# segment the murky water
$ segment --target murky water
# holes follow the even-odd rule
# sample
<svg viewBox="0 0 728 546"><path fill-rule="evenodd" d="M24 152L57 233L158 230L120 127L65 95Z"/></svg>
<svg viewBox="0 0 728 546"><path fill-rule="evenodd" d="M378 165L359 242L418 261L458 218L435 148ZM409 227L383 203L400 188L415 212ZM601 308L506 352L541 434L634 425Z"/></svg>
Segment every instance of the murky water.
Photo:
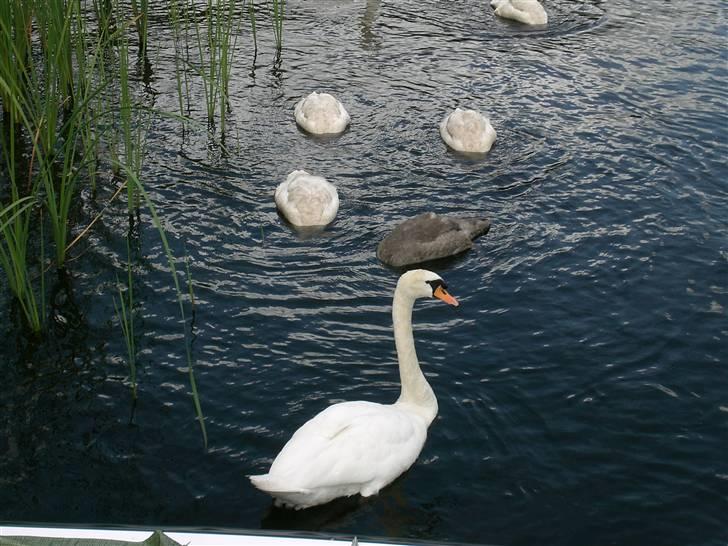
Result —
<svg viewBox="0 0 728 546"><path fill-rule="evenodd" d="M502 544L724 544L728 539L728 368L728 191L726 6L711 1L545 1L551 24L532 30L494 18L486 2L449 2L289 2L280 64L264 38L254 64L244 37L231 86L232 109L225 156L197 129L184 134L174 119L156 119L150 130L144 179L158 206L176 256L188 256L197 299L192 350L210 441L208 453L203 448L190 397L181 327L164 252L149 221L140 228L135 287L141 303L137 342L140 349L140 401L132 408L123 344L110 295L126 258L124 205L108 216L85 245L54 296L55 320L47 343L27 343L12 320L1 325L3 363L0 520L286 529ZM399 393L389 307L397 274L376 261L375 246L397 221L427 211L489 215L494 227L467 254L437 266L462 305L456 310L430 302L418 304L414 319L420 359L438 397L440 410L420 459L410 471L375 498L346 500L304 513L273 509L268 498L251 487L245 475L262 472L296 427L332 402L356 399L391 402ZM272 197L276 185L298 167L325 177L338 186L341 204L337 221L317 238L300 238L278 217ZM472 161L447 151L436 129L441 117L460 104L488 113L499 137L484 160ZM352 115L351 129L337 139L315 140L297 130L291 112L298 98L316 89L336 92ZM155 107L177 110L171 46L163 42L150 53ZM161 11L152 32L156 40L168 39ZM86 198L84 213L90 218L102 203Z"/></svg>

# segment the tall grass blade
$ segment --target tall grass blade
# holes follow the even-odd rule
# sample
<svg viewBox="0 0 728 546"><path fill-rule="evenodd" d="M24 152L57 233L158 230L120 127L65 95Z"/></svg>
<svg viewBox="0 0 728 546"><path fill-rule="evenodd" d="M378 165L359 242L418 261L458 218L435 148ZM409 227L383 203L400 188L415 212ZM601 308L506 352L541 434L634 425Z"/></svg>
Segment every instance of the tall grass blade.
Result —
<svg viewBox="0 0 728 546"><path fill-rule="evenodd" d="M130 380L132 387L132 396L135 401L137 398L137 377L136 356L137 352L136 347L134 327L134 298L133 283L129 237L127 237L127 269L126 290L122 290L122 286L117 276L117 285L119 304L117 305L116 298L112 296L116 313L121 327L127 351L127 360L130 370Z"/></svg>
<svg viewBox="0 0 728 546"><path fill-rule="evenodd" d="M129 181L134 184L141 198L147 207L152 218L153 225L157 228L172 276L175 287L180 316L184 327L186 360L188 365L189 380L192 393L193 402L203 438L203 442L206 450L208 445L208 438L194 371L190 342L191 338L189 323L187 319L184 307L184 299L174 258L155 206L135 173L128 169L125 165L121 165Z"/></svg>
<svg viewBox="0 0 728 546"><path fill-rule="evenodd" d="M254 59L257 55L257 49L258 51L257 42L256 19L256 9L255 5L254 0L248 0L248 15L250 23L251 31L253 39L254 55Z"/></svg>
<svg viewBox="0 0 728 546"><path fill-rule="evenodd" d="M283 25L285 9L285 0L272 0L272 12L274 36L276 45L276 49L280 52L282 48L282 41Z"/></svg>

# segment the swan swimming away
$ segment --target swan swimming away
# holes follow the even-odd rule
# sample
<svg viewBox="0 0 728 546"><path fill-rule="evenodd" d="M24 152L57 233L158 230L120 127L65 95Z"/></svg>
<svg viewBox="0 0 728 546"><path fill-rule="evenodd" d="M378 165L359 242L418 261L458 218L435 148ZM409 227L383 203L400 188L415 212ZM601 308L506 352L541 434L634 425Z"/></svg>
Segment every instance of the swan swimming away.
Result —
<svg viewBox="0 0 728 546"><path fill-rule="evenodd" d="M406 272L400 277L394 293L392 311L395 343L399 364L401 392L396 402L388 405L362 401L343 402L330 406L300 427L286 444L273 462L268 473L249 477L254 486L274 497L276 504L300 509L326 503L336 498L358 494L366 497L376 494L405 471L415 462L425 443L428 428L438 412L437 399L420 368L416 354L411 321L414 302L419 298L434 297L454 306L459 304L448 292L441 277L430 271L418 269Z"/></svg>
<svg viewBox="0 0 728 546"><path fill-rule="evenodd" d="M338 192L334 186L322 177L314 176L303 170L295 170L288 175L287 179L276 187L274 198L276 205L286 219L295 226L322 226L330 223L336 216L339 205Z"/></svg>
<svg viewBox="0 0 728 546"><path fill-rule="evenodd" d="M491 7L495 9L495 14L501 17L518 21L525 24L532 25L545 25L548 21L548 17L546 12L538 0L491 0Z"/></svg>
<svg viewBox="0 0 728 546"><path fill-rule="evenodd" d="M489 151L496 138L496 132L491 125L488 119L478 112L473 110L457 108L443 119L440 125L440 133L442 138L449 147L457 151L472 153L484 153Z"/></svg>
<svg viewBox="0 0 728 546"><path fill-rule="evenodd" d="M313 92L301 100L294 106L294 114L297 124L306 131L313 134L337 134L343 132L350 122L350 116L340 101L328 93Z"/></svg>
<svg viewBox="0 0 728 546"><path fill-rule="evenodd" d="M446 215L438 215L429 211L409 219L400 224L378 244L376 255L382 262L394 267L401 267L420 263L455 255L472 248L472 240L488 232L491 224L487 218L477 217L461 217Z"/></svg>

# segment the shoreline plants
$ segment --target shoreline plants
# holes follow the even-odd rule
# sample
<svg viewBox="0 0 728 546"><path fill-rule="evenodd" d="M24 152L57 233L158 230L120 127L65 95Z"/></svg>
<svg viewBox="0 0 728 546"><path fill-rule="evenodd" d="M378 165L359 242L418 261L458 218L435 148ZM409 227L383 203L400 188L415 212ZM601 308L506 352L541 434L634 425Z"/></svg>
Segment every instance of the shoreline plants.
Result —
<svg viewBox="0 0 728 546"><path fill-rule="evenodd" d="M280 56L285 5L283 0L255 4L253 0L171 0L162 7L151 8L149 0L9 0L0 2L0 246L0 287L6 286L21 317L21 327L40 339L48 329L48 297L52 268L64 273L76 258L68 252L125 199L128 218L125 279L111 290L119 327L125 341L133 398L137 395L138 366L135 316L141 312L140 302L135 301L132 248L143 218L154 226L164 248L178 304L180 322L185 334L185 351L194 406L206 447L207 435L194 373L191 347L192 287L188 272L188 290L180 283L178 266L145 179L144 168L146 133L157 115L177 119L183 131L186 125L206 123L208 136L223 141L230 109L229 84L243 34L250 33L252 59L257 53L257 20L262 12L271 17L276 48ZM146 91L159 45L150 31L150 8L172 32L174 47L173 61L179 112L157 112ZM92 220L82 218L81 194L98 201L101 195L110 195ZM195 119L193 92L201 86L205 101L204 120Z"/></svg>

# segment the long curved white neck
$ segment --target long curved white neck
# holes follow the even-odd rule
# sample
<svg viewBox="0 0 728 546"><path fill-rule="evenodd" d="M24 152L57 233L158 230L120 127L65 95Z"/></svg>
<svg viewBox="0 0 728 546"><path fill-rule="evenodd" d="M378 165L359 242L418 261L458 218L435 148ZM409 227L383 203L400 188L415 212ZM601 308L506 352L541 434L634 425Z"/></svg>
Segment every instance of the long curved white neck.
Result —
<svg viewBox="0 0 728 546"><path fill-rule="evenodd" d="M394 294L392 315L393 319L395 344L398 358L401 383L401 394L396 404L408 407L420 414L426 421L428 425L434 420L438 410L437 401L433 391L421 370L418 361L415 348L412 326L412 313L414 300L404 295L397 289Z"/></svg>

